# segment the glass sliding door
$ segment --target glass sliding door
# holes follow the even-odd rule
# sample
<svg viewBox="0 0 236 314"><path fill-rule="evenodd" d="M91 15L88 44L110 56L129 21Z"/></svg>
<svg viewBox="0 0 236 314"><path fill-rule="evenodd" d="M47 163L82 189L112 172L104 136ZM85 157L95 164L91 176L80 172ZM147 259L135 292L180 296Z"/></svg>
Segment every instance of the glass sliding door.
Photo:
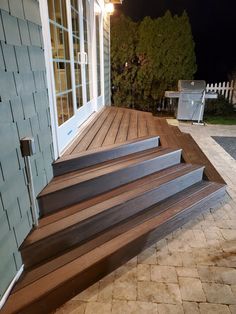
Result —
<svg viewBox="0 0 236 314"><path fill-rule="evenodd" d="M96 103L93 80L94 78L93 73L95 66L95 62L92 51L92 23L94 14L93 1L87 0L47 0L45 8L48 12L48 18L49 22L47 27L50 40L48 47L50 59L50 73L54 106L58 149L60 154L75 136L79 126L96 110Z"/></svg>
<svg viewBox="0 0 236 314"><path fill-rule="evenodd" d="M95 1L94 5L95 19L95 26L96 46L96 83L97 81L96 87L97 99L98 107L99 107L104 104L104 96L103 98L104 90L104 83L103 76L104 78L103 63L103 29L102 20L103 22L102 15L102 10L98 2Z"/></svg>
<svg viewBox="0 0 236 314"><path fill-rule="evenodd" d="M69 45L69 34L65 2L58 0L50 1L49 2L50 34L51 32L52 59L54 71L55 86L56 96L57 118L59 126L71 118L74 114L72 91L71 65L71 61Z"/></svg>
<svg viewBox="0 0 236 314"><path fill-rule="evenodd" d="M81 16L80 15L79 4L78 0L71 0L71 9L72 31L73 42L74 64L75 83L76 95L76 108L79 109L82 105L83 107L83 100L82 81L81 60L81 43L80 24L80 20Z"/></svg>
<svg viewBox="0 0 236 314"><path fill-rule="evenodd" d="M101 86L101 52L100 35L100 20L101 16L100 14L96 14L95 18L96 32L96 54L97 60L96 64L97 70L97 95L98 97L101 96L102 87Z"/></svg>
<svg viewBox="0 0 236 314"><path fill-rule="evenodd" d="M85 102L89 102L92 98L92 89L91 82L92 84L91 76L92 78L91 71L91 58L92 60L91 53L92 55L91 46L91 14L88 0L82 0L83 16L83 29L84 49L84 53L83 57L84 57L85 77L85 83L86 97Z"/></svg>

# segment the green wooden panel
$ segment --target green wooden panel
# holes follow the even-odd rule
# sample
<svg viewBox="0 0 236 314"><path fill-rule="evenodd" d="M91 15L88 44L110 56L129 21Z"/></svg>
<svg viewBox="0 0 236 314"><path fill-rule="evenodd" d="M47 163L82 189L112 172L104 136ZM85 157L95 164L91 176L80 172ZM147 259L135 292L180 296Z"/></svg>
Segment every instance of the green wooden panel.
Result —
<svg viewBox="0 0 236 314"><path fill-rule="evenodd" d="M3 11L2 12L2 16L4 31L5 31L6 43L10 45L20 45L21 43L19 29L18 27L17 18L14 17L8 14L7 12Z"/></svg>
<svg viewBox="0 0 236 314"><path fill-rule="evenodd" d="M27 72L29 73L21 73L20 76L23 83L23 93L26 94L31 93L29 92L34 92L35 90L35 86L33 74L32 72Z"/></svg>
<svg viewBox="0 0 236 314"><path fill-rule="evenodd" d="M0 47L0 145L1 149L0 154L0 234L2 238L0 242L0 296L5 290L22 263L18 247L31 229L32 221L28 191L26 185L25 164L21 155L19 139L24 136L34 135L36 147L36 154L32 159L32 165L36 194L40 193L52 176L52 140L49 115L49 106L47 93L44 54L42 47L42 34L38 0L0 0L0 7L6 9L0 12L0 40L2 40ZM11 14L7 13L9 5ZM45 123L40 124L43 119ZM22 9L23 2L24 12Z"/></svg>
<svg viewBox="0 0 236 314"><path fill-rule="evenodd" d="M39 25L41 25L41 20L40 16L39 5L38 1L32 0L23 0L24 11L25 13L25 18L29 21L30 21Z"/></svg>
<svg viewBox="0 0 236 314"><path fill-rule="evenodd" d="M0 284L0 294L3 295L7 288L9 284L10 284L14 277L16 273L16 269L15 262L13 255L12 255L10 259L8 261L4 268L4 271L0 272L0 279L1 277Z"/></svg>
<svg viewBox="0 0 236 314"><path fill-rule="evenodd" d="M13 204L7 209L6 208L6 212L8 219L9 223L11 227L11 228L15 226L20 220L21 219L21 215L18 202L16 199Z"/></svg>
<svg viewBox="0 0 236 314"><path fill-rule="evenodd" d="M6 71L5 70L5 63L3 57L2 49L1 46L1 42L0 45L0 70Z"/></svg>
<svg viewBox="0 0 236 314"><path fill-rule="evenodd" d="M0 70L0 92L1 98L4 102L4 100L8 100L11 98L16 96L16 91L15 84L14 80L13 73L9 72L5 72Z"/></svg>
<svg viewBox="0 0 236 314"><path fill-rule="evenodd" d="M0 13L0 40L1 40L5 41L5 37L2 23L1 12Z"/></svg>
<svg viewBox="0 0 236 314"><path fill-rule="evenodd" d="M20 73L13 73L13 74L15 81L16 91L17 95L22 95L24 91L24 87L22 78Z"/></svg>
<svg viewBox="0 0 236 314"><path fill-rule="evenodd" d="M45 90L47 87L45 83L44 72L40 71L36 71L35 73L34 71L34 76L35 84L37 92L38 95L39 91L42 91L42 89L45 93ZM48 103L47 99L46 100L46 104L45 105L49 104ZM47 94L46 97L47 98Z"/></svg>
<svg viewBox="0 0 236 314"><path fill-rule="evenodd" d="M22 265L22 260L21 255L19 251L16 251L16 253L15 251L13 255L14 257L16 268L18 271Z"/></svg>
<svg viewBox="0 0 236 314"><path fill-rule="evenodd" d="M32 71L36 71L45 70L45 66L43 50L41 48L37 47L35 47L31 46L30 48L29 46L29 54L30 58L31 66Z"/></svg>
<svg viewBox="0 0 236 314"><path fill-rule="evenodd" d="M2 47L3 55L5 63L5 68L6 66L7 71L13 71L17 72L18 70L18 68L16 60L14 46L10 45L6 45L6 44L2 42Z"/></svg>
<svg viewBox="0 0 236 314"><path fill-rule="evenodd" d="M24 19L24 12L23 7L22 0L9 0L10 11L11 15L15 16L16 17L20 17L18 18Z"/></svg>
<svg viewBox="0 0 236 314"><path fill-rule="evenodd" d="M9 7L8 0L1 0L0 3L0 9L2 9L8 11L9 11Z"/></svg>
<svg viewBox="0 0 236 314"><path fill-rule="evenodd" d="M30 209L30 202L28 194L26 188L19 197L18 195L17 201L18 200L20 211L22 216L26 214Z"/></svg>
<svg viewBox="0 0 236 314"><path fill-rule="evenodd" d="M1 192L0 194L0 212L2 215L4 208L3 210L3 206L1 198ZM0 183L1 181L1 164L0 166ZM1 187L1 182L0 185Z"/></svg>
<svg viewBox="0 0 236 314"><path fill-rule="evenodd" d="M28 45L29 46L31 44L30 41L29 31L27 22L23 20L18 20L19 26L20 35L22 44L24 45Z"/></svg>
<svg viewBox="0 0 236 314"><path fill-rule="evenodd" d="M22 101L22 103L24 114L24 118L27 119L35 115L36 114L34 101L33 94L27 94L29 95L24 95L21 97Z"/></svg>
<svg viewBox="0 0 236 314"><path fill-rule="evenodd" d="M27 213L23 216L23 217L14 228L17 241L18 246L20 246L27 235L31 229L32 226L30 225Z"/></svg>
<svg viewBox="0 0 236 314"><path fill-rule="evenodd" d="M47 92L48 91L45 90L34 93L35 105L37 111L40 115L45 113L45 111L49 106L48 98L47 96Z"/></svg>
<svg viewBox="0 0 236 314"><path fill-rule="evenodd" d="M13 120L11 109L11 107L9 101L7 102L0 102L0 124L1 122L5 123L12 122Z"/></svg>
<svg viewBox="0 0 236 314"><path fill-rule="evenodd" d="M2 155L0 158L1 163L2 167L3 176L5 181L9 180L12 176L20 170L20 167L17 154L16 149L15 149L9 153L4 155L4 158Z"/></svg>
<svg viewBox="0 0 236 314"><path fill-rule="evenodd" d="M1 156L5 156L8 153L16 149L15 148L15 147L20 145L17 130L16 125L13 123L0 123L0 142L1 152Z"/></svg>
<svg viewBox="0 0 236 314"><path fill-rule="evenodd" d="M15 237L13 231L9 231L0 242L0 261L1 261L0 265L4 265L6 266L9 261L9 259L13 256L13 252L16 251L17 251L17 246ZM1 279L0 281L1 283Z"/></svg>
<svg viewBox="0 0 236 314"><path fill-rule="evenodd" d="M24 115L21 99L20 97L16 97L16 98L10 100L11 109L13 114L13 121L15 122L19 120L23 120L24 119Z"/></svg>
<svg viewBox="0 0 236 314"><path fill-rule="evenodd" d="M52 140L51 136L47 136L50 134L50 127L48 127L41 131L41 132L39 140L40 146L40 150L44 153L45 153L45 149L47 149L50 144ZM49 156L48 154L47 156Z"/></svg>
<svg viewBox="0 0 236 314"><path fill-rule="evenodd" d="M30 121L31 128L33 135L34 136L35 136L40 132L40 128L39 123L38 115L36 115L32 117L31 116Z"/></svg>
<svg viewBox="0 0 236 314"><path fill-rule="evenodd" d="M23 120L17 121L17 126L19 137L20 139L24 137L31 136L32 136L32 132L30 123L29 119L27 119Z"/></svg>
<svg viewBox="0 0 236 314"><path fill-rule="evenodd" d="M17 62L18 64L19 72L26 72L31 71L30 60L29 61L29 56L28 52L27 47L23 46L19 47L16 47L15 49Z"/></svg>
<svg viewBox="0 0 236 314"><path fill-rule="evenodd" d="M17 196L21 195L22 192L25 191L25 182L24 178L23 171L18 171L12 178L5 182L5 183L1 190L2 199L4 208L9 208L14 202Z"/></svg>
<svg viewBox="0 0 236 314"><path fill-rule="evenodd" d="M41 40L40 35L39 26L33 23L29 22L28 21L29 33L30 33L31 45L34 46L41 47Z"/></svg>
<svg viewBox="0 0 236 314"><path fill-rule="evenodd" d="M37 173L38 176L43 172L44 168L44 161L42 153L41 155L38 156L40 157L35 158L35 161Z"/></svg>
<svg viewBox="0 0 236 314"><path fill-rule="evenodd" d="M44 131L43 130L47 129L50 124L49 125L48 116L46 110L42 111L40 114L40 118L39 120L40 130Z"/></svg>
<svg viewBox="0 0 236 314"><path fill-rule="evenodd" d="M1 213L0 218L0 241L7 235L10 230L10 228L7 215L5 211Z"/></svg>

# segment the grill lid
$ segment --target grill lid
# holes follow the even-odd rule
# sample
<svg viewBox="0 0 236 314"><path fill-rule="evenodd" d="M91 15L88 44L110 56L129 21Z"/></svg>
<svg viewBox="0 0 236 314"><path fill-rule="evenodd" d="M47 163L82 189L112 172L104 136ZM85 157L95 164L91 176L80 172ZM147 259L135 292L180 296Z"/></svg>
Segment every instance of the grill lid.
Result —
<svg viewBox="0 0 236 314"><path fill-rule="evenodd" d="M204 89L205 91L206 86L206 82L203 80L179 80L178 83L178 88L180 92L203 92Z"/></svg>

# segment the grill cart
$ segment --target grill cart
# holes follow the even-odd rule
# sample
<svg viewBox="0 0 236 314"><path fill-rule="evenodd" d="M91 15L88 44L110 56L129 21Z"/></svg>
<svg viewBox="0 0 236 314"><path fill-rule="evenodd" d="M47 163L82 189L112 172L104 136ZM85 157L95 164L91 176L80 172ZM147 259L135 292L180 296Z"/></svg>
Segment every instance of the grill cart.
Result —
<svg viewBox="0 0 236 314"><path fill-rule="evenodd" d="M199 124L203 119L204 110L205 104L205 99L217 99L218 95L216 94L218 93L206 92L206 82L203 80L178 80L178 91L166 91L164 96L171 99L178 98L178 102L177 117L178 120L185 120L198 121Z"/></svg>

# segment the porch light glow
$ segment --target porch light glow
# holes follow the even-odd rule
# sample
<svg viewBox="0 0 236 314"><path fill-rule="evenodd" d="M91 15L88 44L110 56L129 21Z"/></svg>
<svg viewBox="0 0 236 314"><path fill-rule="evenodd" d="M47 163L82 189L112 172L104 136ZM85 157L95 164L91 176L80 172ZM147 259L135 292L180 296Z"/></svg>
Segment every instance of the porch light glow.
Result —
<svg viewBox="0 0 236 314"><path fill-rule="evenodd" d="M114 4L112 3L109 3L105 4L105 12L108 14L113 14L114 12Z"/></svg>

